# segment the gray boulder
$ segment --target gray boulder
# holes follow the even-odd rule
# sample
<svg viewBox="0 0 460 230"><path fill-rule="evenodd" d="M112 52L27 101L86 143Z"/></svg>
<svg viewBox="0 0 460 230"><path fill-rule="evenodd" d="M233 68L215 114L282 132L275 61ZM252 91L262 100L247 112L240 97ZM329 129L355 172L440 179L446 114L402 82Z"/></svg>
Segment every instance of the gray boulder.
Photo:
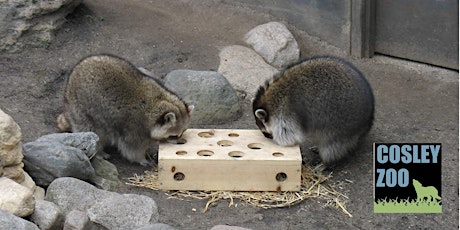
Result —
<svg viewBox="0 0 460 230"><path fill-rule="evenodd" d="M224 76L236 90L246 92L249 96L253 97L261 85L278 73L278 70L266 63L261 56L251 49L243 46L236 45L223 48L219 53L220 61L218 72Z"/></svg>
<svg viewBox="0 0 460 230"><path fill-rule="evenodd" d="M0 225L1 229L16 230L40 230L36 225L31 222L25 220L21 218L11 214L3 211L0 208Z"/></svg>
<svg viewBox="0 0 460 230"><path fill-rule="evenodd" d="M95 173L94 169L85 153L88 149L87 145L77 145L77 147L81 147L82 149L77 148L70 145L65 145L69 143L63 142L59 134L51 134L52 137L42 137L36 141L27 143L23 145L24 165L25 169L35 181L37 185L45 187L49 185L55 178L64 177L68 176L78 178L83 180L87 180L93 177ZM56 139L51 138L56 136ZM66 136L68 134L61 134Z"/></svg>
<svg viewBox="0 0 460 230"><path fill-rule="evenodd" d="M36 47L48 45L54 36L54 32L66 21L65 17L77 7L83 0L64 0L42 1L18 0L4 0L0 2L0 51L5 50L13 52L21 50L26 45L30 45Z"/></svg>
<svg viewBox="0 0 460 230"><path fill-rule="evenodd" d="M59 206L62 212L66 215L74 210L85 211L91 222L96 225L104 227L108 229L134 229L158 222L159 217L158 208L155 201L148 197L142 195L128 194L121 194L98 189L92 185L83 181L69 177L55 179L48 187L45 199L54 203Z"/></svg>
<svg viewBox="0 0 460 230"><path fill-rule="evenodd" d="M92 222L110 229L135 229L149 224L158 222L159 217L156 204L154 200L146 196L133 194L112 194L106 198L97 202L88 209L87 212L88 216Z"/></svg>
<svg viewBox="0 0 460 230"><path fill-rule="evenodd" d="M192 124L220 124L235 120L237 120L241 115L241 110L238 96L225 77L216 72L212 71L175 70L165 76L165 86L178 95L188 103L194 105L195 107L192 113Z"/></svg>
<svg viewBox="0 0 460 230"><path fill-rule="evenodd" d="M58 206L51 202L43 200L36 200L35 205L35 210L32 214L29 219L34 223L41 229L47 230L52 229L62 229L64 218Z"/></svg>
<svg viewBox="0 0 460 230"><path fill-rule="evenodd" d="M245 42L253 47L256 52L264 58L266 62L279 69L286 67L298 61L300 55L300 51L297 43L294 37L284 24L277 22L270 22L259 26L258 26L249 31L245 36Z"/></svg>
<svg viewBox="0 0 460 230"><path fill-rule="evenodd" d="M98 148L97 144L99 140L99 138L96 133L92 132L79 132L75 133L57 133L45 135L38 138L35 142L56 142L63 145L73 147L81 150L87 157L91 159L97 152Z"/></svg>
<svg viewBox="0 0 460 230"><path fill-rule="evenodd" d="M116 189L120 183L119 174L117 169L115 165L104 159L100 156L95 156L95 157L91 159L91 163L95 171L95 175L89 180L93 183L99 188L110 191L112 191Z"/></svg>

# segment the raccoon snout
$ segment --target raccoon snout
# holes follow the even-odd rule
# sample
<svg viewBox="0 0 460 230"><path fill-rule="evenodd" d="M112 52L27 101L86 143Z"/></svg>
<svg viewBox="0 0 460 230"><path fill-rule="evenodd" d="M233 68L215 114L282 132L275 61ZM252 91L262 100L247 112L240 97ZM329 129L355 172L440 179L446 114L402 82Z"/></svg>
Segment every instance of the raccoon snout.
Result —
<svg viewBox="0 0 460 230"><path fill-rule="evenodd" d="M171 136L170 136L165 140L169 143L178 144L185 144L187 141L179 136L175 135Z"/></svg>
<svg viewBox="0 0 460 230"><path fill-rule="evenodd" d="M273 139L273 135L267 132L262 132L265 137L271 139Z"/></svg>

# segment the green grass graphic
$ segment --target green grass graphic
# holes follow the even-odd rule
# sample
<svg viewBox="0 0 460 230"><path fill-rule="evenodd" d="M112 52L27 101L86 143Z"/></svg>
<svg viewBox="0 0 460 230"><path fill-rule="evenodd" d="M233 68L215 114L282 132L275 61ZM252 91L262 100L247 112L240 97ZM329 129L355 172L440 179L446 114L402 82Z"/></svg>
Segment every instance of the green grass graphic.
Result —
<svg viewBox="0 0 460 230"><path fill-rule="evenodd" d="M425 200L421 200L399 199L401 200L395 199L389 199L391 200L383 199L374 202L374 213L442 213L442 208L441 201L435 200L432 201L427 199Z"/></svg>

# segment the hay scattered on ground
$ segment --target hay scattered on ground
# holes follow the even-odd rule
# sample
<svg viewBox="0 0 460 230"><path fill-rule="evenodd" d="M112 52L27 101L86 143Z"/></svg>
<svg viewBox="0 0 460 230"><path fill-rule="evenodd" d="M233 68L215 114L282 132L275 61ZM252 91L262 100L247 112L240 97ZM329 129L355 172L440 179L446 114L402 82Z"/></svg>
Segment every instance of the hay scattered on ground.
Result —
<svg viewBox="0 0 460 230"><path fill-rule="evenodd" d="M345 204L348 199L348 197L336 191L332 187L322 184L331 177L320 174L316 174L310 167L302 166L302 174L301 189L297 192L290 191L274 192L244 192L222 191L169 191L165 194L170 198L183 199L187 198L204 199L209 199L202 212L206 212L213 204L222 199L229 200L229 206L236 206L233 200L238 199L247 203L253 206L265 209L288 207L299 203L305 200L314 198L324 200L328 206L334 206L350 217L353 216L345 209ZM135 174L133 177L129 178L127 184L135 186L148 188L154 190L159 190L158 172L154 171L146 171L144 175L139 175Z"/></svg>

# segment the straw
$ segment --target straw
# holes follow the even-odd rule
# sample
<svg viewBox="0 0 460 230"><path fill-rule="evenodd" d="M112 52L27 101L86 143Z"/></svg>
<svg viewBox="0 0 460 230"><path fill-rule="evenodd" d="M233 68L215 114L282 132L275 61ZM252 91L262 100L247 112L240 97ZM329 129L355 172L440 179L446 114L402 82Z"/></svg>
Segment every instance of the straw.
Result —
<svg viewBox="0 0 460 230"><path fill-rule="evenodd" d="M308 199L317 199L326 200L326 205L335 207L351 218L352 216L346 209L345 204L348 199L348 197L338 192L333 188L325 183L331 176L331 174L327 176L319 173L315 173L310 167L303 165L301 176L301 187L300 191L256 192L224 191L170 191L166 192L167 198L180 199L182 200L187 198L200 199L208 199L207 203L202 211L203 213L209 210L211 206L220 200L229 200L229 207L237 205L233 201L237 199L255 207L266 209L289 207ZM129 178L127 184L135 186L148 188L154 190L159 190L158 172L154 171L145 171L145 175L140 175L134 174L134 176Z"/></svg>

